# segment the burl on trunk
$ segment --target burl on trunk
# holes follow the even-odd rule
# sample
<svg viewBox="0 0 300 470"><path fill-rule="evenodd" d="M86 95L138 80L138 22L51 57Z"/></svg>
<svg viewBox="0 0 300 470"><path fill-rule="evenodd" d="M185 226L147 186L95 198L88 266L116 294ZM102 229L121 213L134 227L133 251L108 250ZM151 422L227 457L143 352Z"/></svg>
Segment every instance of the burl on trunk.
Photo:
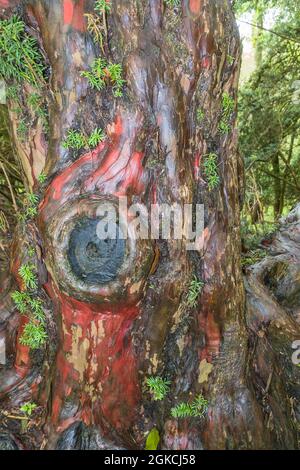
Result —
<svg viewBox="0 0 300 470"><path fill-rule="evenodd" d="M236 101L240 59L240 40L229 0L183 0L175 3L161 0L108 0L104 3L85 0L34 0L9 2L0 0L4 20L15 14L27 25L24 35L34 37L45 66L41 76L35 69L31 80L23 80L17 96L8 95L12 137L30 197L26 215L17 227L12 248L10 273L3 280L0 333L5 340L7 360L0 377L3 417L1 436L2 447L63 449L82 448L113 449L117 448L142 449L152 428L158 429L162 449L297 448L297 405L299 408L299 368L291 363L292 343L300 334L296 316L270 296L265 276L252 272L247 283L250 302L247 309L240 259L239 215L243 196L243 166L237 150ZM117 207L119 198L127 196L128 204L144 204L150 210L151 204L205 204L205 229L195 251L187 251L185 240L118 239L103 241L97 237L98 208ZM26 293L23 266L31 267L38 276L38 283L32 290L43 305L47 338L33 351L21 340L31 315L18 311L11 297L13 292ZM173 417L170 409L183 402L190 403L201 393L209 403L205 416ZM148 377L162 377L170 382L168 395L155 402L145 384ZM18 421L12 418L25 401L39 404L28 430L20 429ZM204 286L200 295L190 303L189 294L192 278ZM34 109L32 96L37 88L43 114ZM29 208L37 193L40 201L37 214ZM24 303L36 310L30 297ZM294 256L294 265L299 267L299 257ZM16 112L16 99L22 111Z"/></svg>

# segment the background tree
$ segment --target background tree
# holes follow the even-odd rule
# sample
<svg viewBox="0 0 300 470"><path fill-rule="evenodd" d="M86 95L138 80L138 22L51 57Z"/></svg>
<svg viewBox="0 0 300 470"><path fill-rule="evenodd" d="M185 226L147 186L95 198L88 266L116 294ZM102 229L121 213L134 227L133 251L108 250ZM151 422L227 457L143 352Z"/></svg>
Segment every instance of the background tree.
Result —
<svg viewBox="0 0 300 470"><path fill-rule="evenodd" d="M262 31L261 42L263 49L262 62L246 83L242 86L240 96L240 147L246 163L246 200L244 222L247 236L244 243L248 246L251 239L248 234L253 232L253 226L260 235L274 229L274 225L282 214L287 213L299 198L299 181L298 177L299 157L299 146L298 135L300 106L298 97L299 93L298 71L299 67L299 4L292 2L280 1L282 2L261 2L260 6L266 18L272 15L274 23L272 27L266 25ZM241 2L236 5L240 14L246 11L251 11L254 5L250 2Z"/></svg>
<svg viewBox="0 0 300 470"><path fill-rule="evenodd" d="M240 60L240 44L230 2L138 0L123 1L47 0L12 2L1 0L3 19L0 24L0 72L7 82L11 130L26 189L24 211L15 233L9 272L4 281L1 302L1 335L6 341L7 362L0 375L3 415L1 446L8 448L142 448L154 441L165 449L238 448L294 448L298 447L296 415L299 404L299 370L291 361L291 343L300 336L295 317L269 295L265 274L273 261L252 273L247 285L249 302L247 308L240 262L240 210L243 193L243 166L237 150L235 111ZM184 240L147 240L102 242L96 239L97 208L101 202L117 204L117 197L126 195L132 203L200 203L205 203L205 230L197 251L188 253ZM286 257L279 262L289 264L291 236L285 230L279 241L287 250ZM19 407L28 427L20 428ZM297 213L289 223L298 224Z"/></svg>

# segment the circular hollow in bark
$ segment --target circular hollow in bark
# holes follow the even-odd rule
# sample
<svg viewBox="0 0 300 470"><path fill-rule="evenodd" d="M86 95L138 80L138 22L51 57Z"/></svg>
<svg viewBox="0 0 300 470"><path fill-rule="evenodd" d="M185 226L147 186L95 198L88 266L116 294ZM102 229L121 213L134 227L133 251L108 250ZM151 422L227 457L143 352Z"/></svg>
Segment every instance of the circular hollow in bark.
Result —
<svg viewBox="0 0 300 470"><path fill-rule="evenodd" d="M83 218L74 228L70 235L68 255L68 260L73 271L78 278L89 284L97 283L102 284L115 280L124 260L125 250L125 240L119 237L119 228L118 224L114 224L115 228L116 238L100 239L97 234L97 226L100 220L89 218Z"/></svg>
<svg viewBox="0 0 300 470"><path fill-rule="evenodd" d="M120 212L117 198L92 195L88 194L75 199L61 207L47 228L45 236L47 258L46 263L57 285L67 294L79 300L94 302L113 302L123 301L135 303L140 297L154 257L154 251L151 240L139 240L134 232L135 228L129 228L128 238L122 238L127 230L127 213ZM99 233L99 223L113 207L117 218L112 223L110 220L110 229L115 228L116 238L102 238Z"/></svg>

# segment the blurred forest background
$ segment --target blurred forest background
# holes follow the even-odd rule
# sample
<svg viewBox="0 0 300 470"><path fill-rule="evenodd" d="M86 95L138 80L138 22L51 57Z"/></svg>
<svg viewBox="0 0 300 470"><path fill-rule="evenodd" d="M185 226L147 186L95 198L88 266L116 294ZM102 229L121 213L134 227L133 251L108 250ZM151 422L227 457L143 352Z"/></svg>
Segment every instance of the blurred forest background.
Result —
<svg viewBox="0 0 300 470"><path fill-rule="evenodd" d="M244 158L245 164L246 192L242 220L243 265L248 266L264 256L264 249L273 233L281 216L287 213L300 199L300 137L298 132L300 116L300 0L237 0L233 2L244 45L243 62L240 86L239 111L240 150ZM22 206L25 202L26 189L21 179L19 166L10 143L7 113L4 90L0 88L0 146L0 271L6 268L11 234L17 222ZM18 102L18 97L14 96L14 101Z"/></svg>

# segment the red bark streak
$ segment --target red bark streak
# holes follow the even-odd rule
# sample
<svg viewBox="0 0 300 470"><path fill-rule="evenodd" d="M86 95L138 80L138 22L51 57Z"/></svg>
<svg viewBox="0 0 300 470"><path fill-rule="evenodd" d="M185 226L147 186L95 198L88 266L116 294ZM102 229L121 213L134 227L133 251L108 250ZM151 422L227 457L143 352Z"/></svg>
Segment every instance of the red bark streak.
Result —
<svg viewBox="0 0 300 470"><path fill-rule="evenodd" d="M19 324L18 333L16 341L16 351L15 368L19 375L23 377L25 376L29 369L30 364L29 347L24 346L20 343L20 339L23 333L25 327L29 320L25 315L21 315Z"/></svg>
<svg viewBox="0 0 300 470"><path fill-rule="evenodd" d="M135 151L135 143L141 124L138 123L139 118L132 122L128 119L126 124L119 115L117 116L114 123L110 126L107 133L109 138L104 142L100 143L98 147L91 152L86 153L54 179L49 187L41 204L40 209L42 217L46 220L50 220L55 214L58 208L64 204L69 199L84 193L90 193L95 191L116 196L126 195L130 187L130 194L141 194L144 188L143 181L143 168L142 164L144 153ZM84 180L81 186L77 182L83 179Z"/></svg>
<svg viewBox="0 0 300 470"><path fill-rule="evenodd" d="M209 312L205 318L202 317L203 313L201 314L200 325L205 333L205 348L201 352L200 356L200 360L206 359L209 362L211 362L214 356L219 354L220 350L221 340L221 334L219 325L215 322L214 317L212 312Z"/></svg>
<svg viewBox="0 0 300 470"><path fill-rule="evenodd" d="M53 402L52 421L58 425L60 430L65 429L72 422L78 419L78 414L64 422L60 422L59 417L64 401L75 388L80 400L80 416L87 424L91 424L90 409L92 404L94 411L94 418L100 425L103 416L108 423L118 430L128 426L134 422L135 416L135 408L139 399L139 390L137 376L137 366L131 343L130 330L133 321L139 313L139 308L123 306L115 311L111 308L99 306L78 301L57 292L60 300L63 329L63 336L61 340L61 348L57 357L57 364L56 395ZM84 383L89 385L84 387Z"/></svg>
<svg viewBox="0 0 300 470"><path fill-rule="evenodd" d="M189 8L191 13L195 15L199 15L201 10L202 4L202 0L190 0L189 3Z"/></svg>
<svg viewBox="0 0 300 470"><path fill-rule="evenodd" d="M194 177L197 181L199 178L200 171L201 157L200 152L197 152L194 157L194 166L193 164L194 170Z"/></svg>
<svg viewBox="0 0 300 470"><path fill-rule="evenodd" d="M64 18L64 24L72 26L75 29L81 32L84 32L86 28L85 26L84 13L84 8L85 0L80 0L74 4L74 0L64 0L63 4Z"/></svg>

